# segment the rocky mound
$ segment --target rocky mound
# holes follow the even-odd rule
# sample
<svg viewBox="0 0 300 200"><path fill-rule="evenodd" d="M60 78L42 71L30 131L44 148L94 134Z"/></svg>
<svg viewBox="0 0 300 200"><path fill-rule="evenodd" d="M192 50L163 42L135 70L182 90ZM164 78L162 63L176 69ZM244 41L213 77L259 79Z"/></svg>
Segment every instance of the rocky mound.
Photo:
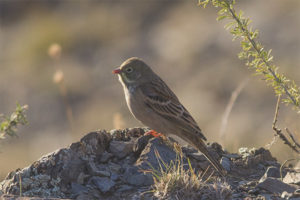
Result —
<svg viewBox="0 0 300 200"><path fill-rule="evenodd" d="M40 197L39 199L110 199L172 199L185 195L183 190L162 196L160 191L154 190L154 184L160 184L153 179L153 171L159 172L166 169L178 156L172 142L143 135L147 129L143 128L132 128L132 129L92 132L83 137L80 141L72 144L67 148L60 149L43 157L28 167L11 172L0 184L0 199L16 199L20 195L28 197L23 199L37 199L32 197ZM208 146L210 153L220 160L223 166L229 171L229 175L224 179L219 178L214 174L208 178L203 176L203 187L197 188L197 199L242 199L248 197L260 199L275 197L290 198L299 198L300 173L290 168L285 168L280 172L280 165L271 155L269 151L262 148L254 149L241 148L238 154L232 154L223 151L219 144L214 143ZM201 153L188 146L180 148L183 153L183 166L188 170L189 166L187 157L196 173L200 173L206 170L206 175L212 175L207 170L209 163ZM160 158L156 157L158 151ZM280 179L281 174L284 179ZM189 193L193 193L192 189Z"/></svg>

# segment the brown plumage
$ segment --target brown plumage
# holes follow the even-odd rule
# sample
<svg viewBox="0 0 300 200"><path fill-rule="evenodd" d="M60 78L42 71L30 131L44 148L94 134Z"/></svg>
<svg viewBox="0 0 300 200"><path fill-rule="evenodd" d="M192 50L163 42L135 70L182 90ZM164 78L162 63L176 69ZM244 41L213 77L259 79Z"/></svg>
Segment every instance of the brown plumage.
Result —
<svg viewBox="0 0 300 200"><path fill-rule="evenodd" d="M119 79L123 86L126 100L129 109L135 118L145 125L154 130L163 134L174 134L187 142L202 152L218 172L223 176L225 176L226 172L220 163L210 155L204 142L206 139L195 121L191 115L179 101L177 97L161 78L155 73L152 70L149 66L140 59L135 57L127 60L117 69L112 72L119 75Z"/></svg>

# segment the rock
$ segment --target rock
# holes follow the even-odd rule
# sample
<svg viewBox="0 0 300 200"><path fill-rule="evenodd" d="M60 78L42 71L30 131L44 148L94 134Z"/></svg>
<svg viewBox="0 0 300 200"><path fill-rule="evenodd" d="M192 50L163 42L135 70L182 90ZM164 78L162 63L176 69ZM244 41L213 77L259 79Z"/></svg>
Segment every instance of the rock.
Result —
<svg viewBox="0 0 300 200"><path fill-rule="evenodd" d="M176 159L176 153L173 149L168 146L164 144L162 140L158 138L153 138L149 140L149 142L145 148L142 152L138 160L137 160L135 165L142 169L147 170L152 169L152 167L157 170L159 170L160 166L159 162L163 161L164 162L168 165L169 165L171 161ZM159 154L159 158L157 157L156 152ZM150 162L152 166L149 165Z"/></svg>
<svg viewBox="0 0 300 200"><path fill-rule="evenodd" d="M33 182L31 179L26 177L27 178L23 178L22 181L22 189L26 191L27 190L29 189Z"/></svg>
<svg viewBox="0 0 300 200"><path fill-rule="evenodd" d="M116 141L112 141L110 144L109 149L112 154L118 158L121 159L125 157L130 153L133 152L133 142L129 141L130 142Z"/></svg>
<svg viewBox="0 0 300 200"><path fill-rule="evenodd" d="M84 174L82 171L78 176L76 180L77 183L80 184L84 184L86 178L87 178L91 175Z"/></svg>
<svg viewBox="0 0 300 200"><path fill-rule="evenodd" d="M278 168L273 166L270 167L269 166L265 173L261 178L259 181L260 182L262 182L267 178L271 177L276 178L280 178L280 172Z"/></svg>
<svg viewBox="0 0 300 200"><path fill-rule="evenodd" d="M111 180L115 181L119 179L120 176L117 174L113 173L113 175L112 173L110 177L111 179Z"/></svg>
<svg viewBox="0 0 300 200"><path fill-rule="evenodd" d="M127 191L134 189L134 187L129 185L121 185L117 190L117 192L121 192L119 193Z"/></svg>
<svg viewBox="0 0 300 200"><path fill-rule="evenodd" d="M237 154L225 154L224 157L226 157L230 159L236 159L241 158L241 155Z"/></svg>
<svg viewBox="0 0 300 200"><path fill-rule="evenodd" d="M116 183L110 179L106 177L97 177L95 176L93 177L88 181L97 187L100 191L104 193L108 192L114 187Z"/></svg>
<svg viewBox="0 0 300 200"><path fill-rule="evenodd" d="M109 159L113 157L113 154L106 151L101 154L100 162L102 163L106 163Z"/></svg>
<svg viewBox="0 0 300 200"><path fill-rule="evenodd" d="M63 182L67 183L76 182L77 178L82 171L84 170L85 164L83 160L76 154L72 152L71 153L70 158L63 163L62 162L62 167L60 175Z"/></svg>
<svg viewBox="0 0 300 200"><path fill-rule="evenodd" d="M275 178L269 178L271 177L267 178L263 181L257 185L257 187L268 191L275 194L280 194L285 191L289 193L293 193L297 188L296 187L285 183Z"/></svg>
<svg viewBox="0 0 300 200"><path fill-rule="evenodd" d="M139 168L135 166L127 168L123 176L123 177L126 182L127 183L131 185L138 186L148 186L152 184L153 184L153 179L151 174L145 174L139 171Z"/></svg>
<svg viewBox="0 0 300 200"><path fill-rule="evenodd" d="M109 168L111 172L116 173L120 173L120 172L122 168L123 167L119 165L112 162L110 164L109 162L108 168Z"/></svg>
<svg viewBox="0 0 300 200"><path fill-rule="evenodd" d="M129 129L120 130L122 129L114 129L110 131L110 135L112 136L115 141L129 141L130 139L130 137L126 134L128 130Z"/></svg>
<svg viewBox="0 0 300 200"><path fill-rule="evenodd" d="M231 164L230 160L226 157L222 157L220 162L224 169L228 172L229 172L231 168Z"/></svg>
<svg viewBox="0 0 300 200"><path fill-rule="evenodd" d="M283 182L289 184L295 184L299 185L300 183L300 172L288 172L285 177L284 176Z"/></svg>
<svg viewBox="0 0 300 200"><path fill-rule="evenodd" d="M152 137L151 135L147 135L145 136L139 137L134 143L133 151L137 154L135 155L140 155L140 154L144 149L148 143L148 142Z"/></svg>
<svg viewBox="0 0 300 200"><path fill-rule="evenodd" d="M87 168L89 172L89 174L93 175L94 176L103 176L108 177L110 176L110 172L108 171L103 170L99 170L94 162L90 161L89 163L88 161Z"/></svg>
<svg viewBox="0 0 300 200"><path fill-rule="evenodd" d="M88 188L80 184L76 183L71 183L71 191L73 195L73 198L76 197L81 194L88 191Z"/></svg>
<svg viewBox="0 0 300 200"><path fill-rule="evenodd" d="M128 136L133 137L139 137L144 135L144 133L148 132L150 129L148 127L140 128L134 127L136 128L128 128L127 133Z"/></svg>
<svg viewBox="0 0 300 200"><path fill-rule="evenodd" d="M44 198L69 198L81 200L90 199L141 199L141 195L146 199L153 199L154 194L151 194L146 197L144 193L150 190L154 183L152 170L164 170L178 158L178 154L174 151L172 142L149 136L142 136L147 129L136 128L132 129L116 130L110 132L110 134L105 131L99 131L90 133L85 136L78 142L74 143L68 147L57 150L44 156L28 167L11 172L0 184L0 195L8 193L18 195L20 194L20 176L22 180L22 192L23 196L38 196ZM291 193L291 186L294 191L298 187L290 185L272 177L278 177L272 168L265 170L266 166L280 166L267 150L263 149L245 149L241 151L244 156L237 154L224 154L221 146L215 143L207 146L211 155L219 159L222 154L221 162L225 169L229 170L232 175L226 180L231 187L233 192L233 199L251 199L255 194L256 198L268 196L266 190L277 190L277 194L281 195L281 191L286 188L288 193L293 194L292 199L298 195L297 191ZM201 170L206 169L209 163L203 154L190 146L186 146L181 148L183 155L182 161L184 170L189 170L188 158L190 159L190 163L196 174ZM212 180L204 184L208 187L204 190L211 194L212 199L218 199L216 195L220 194L223 187L218 187L224 182L216 183L212 181L216 178L214 172ZM178 192L185 187L179 187L169 199L175 198ZM262 180L258 187L256 187L258 180L266 174L266 180ZM212 173L208 170L205 175L209 177ZM196 193L202 194L202 190L197 189ZM238 182L242 179L235 178L235 175L242 178L243 182ZM204 195L199 199L209 197ZM288 167L286 171L291 171ZM206 180L203 175L202 180Z"/></svg>
<svg viewBox="0 0 300 200"><path fill-rule="evenodd" d="M93 156L101 155L105 150L108 146L112 138L110 134L103 130L104 131L91 132L84 136L80 141L81 142L73 143L70 147L70 148L81 155L83 154L88 155L95 155Z"/></svg>
<svg viewBox="0 0 300 200"><path fill-rule="evenodd" d="M246 167L251 168L257 168L259 164L267 165L269 161L276 161L276 159L272 157L270 151L263 148L259 148L259 149L254 148L250 149L244 147L239 149L239 154L241 155Z"/></svg>

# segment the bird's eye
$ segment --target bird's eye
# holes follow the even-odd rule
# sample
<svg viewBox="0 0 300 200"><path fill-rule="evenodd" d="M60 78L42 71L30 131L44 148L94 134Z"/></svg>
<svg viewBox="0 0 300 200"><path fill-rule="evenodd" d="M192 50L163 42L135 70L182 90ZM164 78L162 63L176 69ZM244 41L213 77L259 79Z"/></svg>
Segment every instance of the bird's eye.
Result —
<svg viewBox="0 0 300 200"><path fill-rule="evenodd" d="M130 73L134 70L130 67L126 69L127 74L128 73Z"/></svg>

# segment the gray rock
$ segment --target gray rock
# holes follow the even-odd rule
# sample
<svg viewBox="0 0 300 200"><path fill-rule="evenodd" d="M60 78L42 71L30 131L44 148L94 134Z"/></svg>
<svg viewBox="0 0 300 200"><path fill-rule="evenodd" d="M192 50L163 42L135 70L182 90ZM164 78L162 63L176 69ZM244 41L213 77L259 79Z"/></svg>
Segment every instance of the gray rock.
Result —
<svg viewBox="0 0 300 200"><path fill-rule="evenodd" d="M278 179L269 177L270 178L267 178L263 181L257 185L257 187L268 191L275 194L280 194L285 191L289 193L293 193L297 188L295 186L284 183Z"/></svg>
<svg viewBox="0 0 300 200"><path fill-rule="evenodd" d="M224 157L226 157L230 159L236 159L241 158L241 155L237 154L225 154Z"/></svg>
<svg viewBox="0 0 300 200"><path fill-rule="evenodd" d="M148 186L152 184L153 184L153 179L151 174L145 174L140 171L138 167L135 166L127 168L123 176L123 178L126 182L127 183L131 185L138 186Z"/></svg>
<svg viewBox="0 0 300 200"><path fill-rule="evenodd" d="M78 176L76 180L77 183L80 184L84 184L85 179L91 175L84 174L82 171Z"/></svg>
<svg viewBox="0 0 300 200"><path fill-rule="evenodd" d="M127 142L121 141L111 141L110 144L109 149L112 154L118 158L121 159L125 157L130 153L133 152L133 145L134 145L132 141Z"/></svg>
<svg viewBox="0 0 300 200"><path fill-rule="evenodd" d="M73 197L76 197L81 194L88 191L88 188L80 184L76 183L71 183L71 191L73 195Z"/></svg>
<svg viewBox="0 0 300 200"><path fill-rule="evenodd" d="M152 177L147 176L149 175L143 174L135 174L131 176L130 176L126 179L127 183L128 183L135 186L148 186L152 184L153 184L153 180Z"/></svg>
<svg viewBox="0 0 300 200"><path fill-rule="evenodd" d="M23 178L22 181L22 189L26 191L27 190L29 189L33 182L30 178Z"/></svg>
<svg viewBox="0 0 300 200"><path fill-rule="evenodd" d="M176 152L170 147L165 144L164 143L161 139L157 138L152 138L142 152L138 160L137 160L135 165L142 169L147 170L152 170L152 167L157 170L160 170L160 166L159 161L161 164L161 160L165 162L168 166L169 165L171 161L176 159ZM155 154L156 150L158 153L160 158L157 158L156 153ZM150 162L151 166L149 164Z"/></svg>
<svg viewBox="0 0 300 200"><path fill-rule="evenodd" d="M110 177L111 179L111 180L115 181L119 179L120 176L118 174L112 173Z"/></svg>
<svg viewBox="0 0 300 200"><path fill-rule="evenodd" d="M135 140L134 144L133 151L138 155L142 152L148 143L148 142L152 137L151 135L148 135L140 137L136 140Z"/></svg>
<svg viewBox="0 0 300 200"><path fill-rule="evenodd" d="M77 178L82 171L84 170L85 162L76 154L72 154L70 158L65 162L63 164L60 174L62 181L66 182L67 183L76 182Z"/></svg>
<svg viewBox="0 0 300 200"><path fill-rule="evenodd" d="M111 162L110 162L108 166L109 170L113 173L120 173L120 172L122 168L123 167L115 163Z"/></svg>
<svg viewBox="0 0 300 200"><path fill-rule="evenodd" d="M102 156L101 154L100 162L102 163L106 163L109 159L113 157L113 154L105 151L106 152L103 152Z"/></svg>
<svg viewBox="0 0 300 200"><path fill-rule="evenodd" d="M89 163L88 161L87 168L88 170L91 175L96 176L101 176L108 177L110 176L110 172L105 170L99 170L94 162L90 161Z"/></svg>
<svg viewBox="0 0 300 200"><path fill-rule="evenodd" d="M121 193L122 192L129 191L134 189L134 187L129 185L121 185L117 190L117 192Z"/></svg>
<svg viewBox="0 0 300 200"><path fill-rule="evenodd" d="M231 167L231 160L230 162L229 158L225 157L222 157L220 162L224 169L228 172L230 171Z"/></svg>
<svg viewBox="0 0 300 200"><path fill-rule="evenodd" d="M109 177L111 176L111 173L108 171L101 170L97 171L97 174L98 176Z"/></svg>
<svg viewBox="0 0 300 200"><path fill-rule="evenodd" d="M271 177L276 178L280 178L280 172L278 168L273 166L272 166L268 167L268 168L265 173L261 178L259 181L260 182L262 182L267 178Z"/></svg>
<svg viewBox="0 0 300 200"><path fill-rule="evenodd" d="M111 135L104 130L100 131L94 132L89 133L83 137L80 141L81 142L73 143L69 148L76 152L80 155L84 154L85 155L95 155L93 156L101 155L105 150L108 146L112 138Z"/></svg>
<svg viewBox="0 0 300 200"><path fill-rule="evenodd" d="M108 192L114 187L116 183L110 179L106 177L94 177L96 176L93 177L88 181L97 187L100 191L104 193Z"/></svg>
<svg viewBox="0 0 300 200"><path fill-rule="evenodd" d="M289 184L295 184L299 185L300 183L300 172L288 172L285 177L284 176L283 182Z"/></svg>

